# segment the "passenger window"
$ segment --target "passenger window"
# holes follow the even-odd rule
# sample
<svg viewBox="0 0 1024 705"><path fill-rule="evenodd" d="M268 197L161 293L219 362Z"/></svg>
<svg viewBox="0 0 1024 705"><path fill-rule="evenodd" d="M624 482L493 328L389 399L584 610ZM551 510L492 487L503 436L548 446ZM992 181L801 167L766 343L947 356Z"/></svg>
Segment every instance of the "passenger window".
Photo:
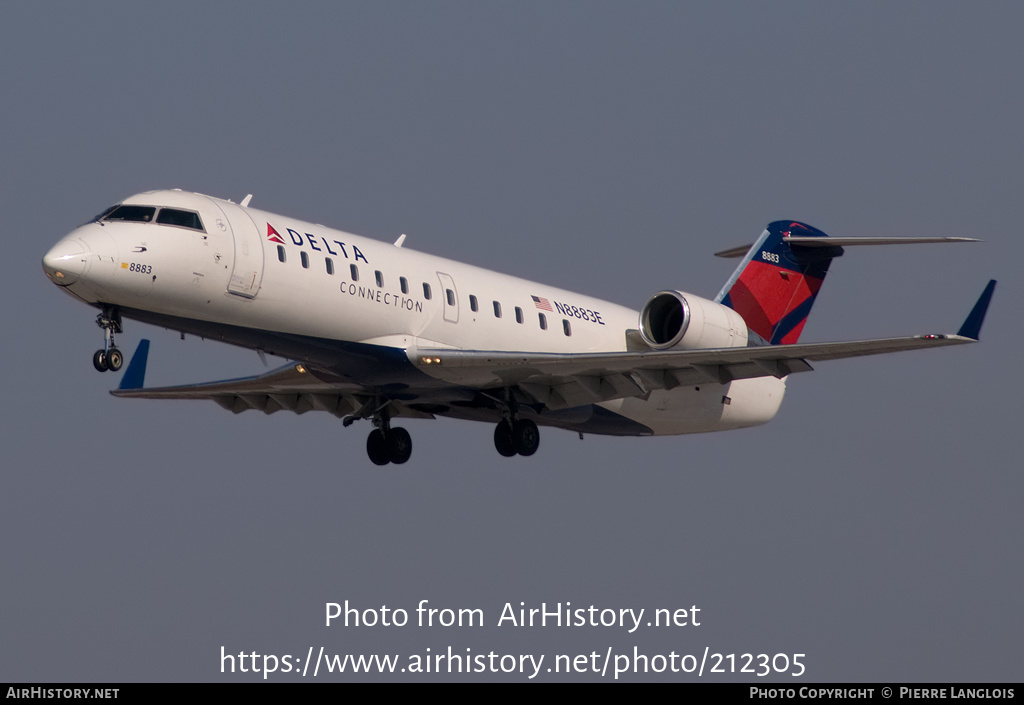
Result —
<svg viewBox="0 0 1024 705"><path fill-rule="evenodd" d="M450 289L446 289L446 296L447 302L449 306L455 306L456 300L454 292Z"/></svg>
<svg viewBox="0 0 1024 705"><path fill-rule="evenodd" d="M425 299L431 299L431 289L429 283L423 283L423 293Z"/></svg>
<svg viewBox="0 0 1024 705"><path fill-rule="evenodd" d="M350 264L350 270L351 278L353 282L357 282L359 279L358 267L354 264Z"/></svg>
<svg viewBox="0 0 1024 705"><path fill-rule="evenodd" d="M539 313L539 325L542 330L547 330L547 324L546 317L544 313Z"/></svg>
<svg viewBox="0 0 1024 705"><path fill-rule="evenodd" d="M563 318L563 331L566 336L571 336L571 327L569 321Z"/></svg>
<svg viewBox="0 0 1024 705"><path fill-rule="evenodd" d="M278 244L277 248L278 258L281 263L286 262L286 252L284 246Z"/></svg>
<svg viewBox="0 0 1024 705"><path fill-rule="evenodd" d="M104 220L110 221L151 222L156 211L155 207L128 205L123 205L114 209L105 216Z"/></svg>
<svg viewBox="0 0 1024 705"><path fill-rule="evenodd" d="M470 307L473 312L478 312L478 301L476 295L470 295L469 299L470 303Z"/></svg>
<svg viewBox="0 0 1024 705"><path fill-rule="evenodd" d="M523 311L519 306L515 307L515 312L516 322L520 324L524 323L524 316Z"/></svg>
<svg viewBox="0 0 1024 705"><path fill-rule="evenodd" d="M325 260L326 271L330 275L334 275L334 268L333 259L328 256Z"/></svg>
<svg viewBox="0 0 1024 705"><path fill-rule="evenodd" d="M157 217L157 223L162 224L188 228L201 231L205 230L204 229L197 213L183 210L168 208L162 208Z"/></svg>
<svg viewBox="0 0 1024 705"><path fill-rule="evenodd" d="M493 300L493 306L494 314L496 318L501 318L501 306L499 302Z"/></svg>
<svg viewBox="0 0 1024 705"><path fill-rule="evenodd" d="M409 292L408 280L404 277L400 277L400 282L401 292L404 294L408 294Z"/></svg>
<svg viewBox="0 0 1024 705"><path fill-rule="evenodd" d="M309 261L308 254L304 251L300 251L300 258L302 267L308 269L309 267Z"/></svg>
<svg viewBox="0 0 1024 705"><path fill-rule="evenodd" d="M375 271L375 278L377 287L383 288L384 284L383 276L382 272L378 270L379 271Z"/></svg>

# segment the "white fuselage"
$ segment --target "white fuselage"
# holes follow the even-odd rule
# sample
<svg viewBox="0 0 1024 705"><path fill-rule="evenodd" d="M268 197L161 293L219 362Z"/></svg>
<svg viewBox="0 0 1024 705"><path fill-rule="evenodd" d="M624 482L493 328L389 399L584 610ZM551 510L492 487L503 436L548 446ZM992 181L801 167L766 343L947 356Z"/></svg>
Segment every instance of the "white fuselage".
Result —
<svg viewBox="0 0 1024 705"><path fill-rule="evenodd" d="M44 269L53 281L86 303L117 307L126 316L306 361L331 354L314 341L342 341L403 351L410 356L424 348L567 353L627 351L627 332L637 328L638 312L616 304L206 196L179 191L158 191L134 195L121 203L179 209L199 214L203 230L158 222L100 221L85 224L67 235L44 257ZM722 430L765 423L775 415L784 394L784 380L762 377L723 384L711 383L653 391L648 395L604 402L599 405L660 435Z"/></svg>

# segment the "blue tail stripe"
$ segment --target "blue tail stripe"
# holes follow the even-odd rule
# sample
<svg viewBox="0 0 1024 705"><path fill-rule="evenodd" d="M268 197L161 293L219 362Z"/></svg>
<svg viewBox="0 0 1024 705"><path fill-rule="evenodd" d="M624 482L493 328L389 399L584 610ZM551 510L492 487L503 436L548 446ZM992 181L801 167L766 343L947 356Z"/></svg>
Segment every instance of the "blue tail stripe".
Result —
<svg viewBox="0 0 1024 705"><path fill-rule="evenodd" d="M796 326L805 321L809 314L816 298L816 294L809 297L782 318L775 327L773 331L771 340L769 342L774 345L779 344Z"/></svg>

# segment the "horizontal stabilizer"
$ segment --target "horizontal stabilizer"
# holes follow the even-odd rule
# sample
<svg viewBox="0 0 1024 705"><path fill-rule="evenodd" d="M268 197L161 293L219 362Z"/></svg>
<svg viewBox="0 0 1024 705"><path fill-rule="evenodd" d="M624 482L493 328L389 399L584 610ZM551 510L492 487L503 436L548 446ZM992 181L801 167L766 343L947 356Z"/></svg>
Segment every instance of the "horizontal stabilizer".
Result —
<svg viewBox="0 0 1024 705"><path fill-rule="evenodd" d="M959 237L830 237L825 240L821 238L797 236L791 236L785 240L792 245L815 247L840 246L888 245L907 244L928 244L962 242L978 242L978 239Z"/></svg>
<svg viewBox="0 0 1024 705"><path fill-rule="evenodd" d="M825 247L838 246L842 247L876 245L922 244L978 242L978 239L961 237L829 237L825 238L817 237L791 236L783 239L789 244L807 247ZM754 243L732 248L715 253L715 256L725 258L738 258L746 255Z"/></svg>

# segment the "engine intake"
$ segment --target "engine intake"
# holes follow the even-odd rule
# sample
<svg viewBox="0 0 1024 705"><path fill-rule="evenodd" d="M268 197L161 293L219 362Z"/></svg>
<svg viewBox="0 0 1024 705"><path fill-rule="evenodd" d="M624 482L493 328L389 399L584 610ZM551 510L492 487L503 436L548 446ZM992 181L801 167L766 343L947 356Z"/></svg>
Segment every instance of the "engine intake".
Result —
<svg viewBox="0 0 1024 705"><path fill-rule="evenodd" d="M690 319L690 308L685 297L675 291L663 291L651 297L640 312L639 328L646 343L655 349L666 349L675 346L683 337L689 325Z"/></svg>
<svg viewBox="0 0 1024 705"><path fill-rule="evenodd" d="M702 298L674 290L666 290L653 295L640 310L639 328L642 339L653 349L662 350L677 347L686 349L747 346L747 326L741 316L730 308Z"/></svg>

